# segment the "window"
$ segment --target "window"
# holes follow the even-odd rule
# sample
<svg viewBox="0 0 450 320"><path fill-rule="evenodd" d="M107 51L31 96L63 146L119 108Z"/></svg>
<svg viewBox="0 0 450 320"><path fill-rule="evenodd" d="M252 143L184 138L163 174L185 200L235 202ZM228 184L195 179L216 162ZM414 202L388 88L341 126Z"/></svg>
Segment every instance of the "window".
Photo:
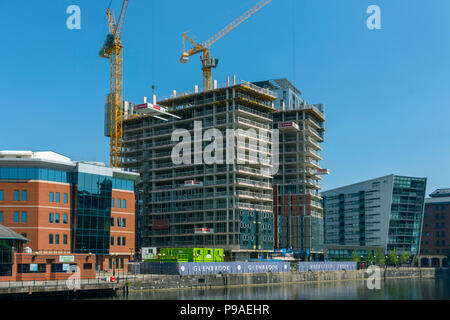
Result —
<svg viewBox="0 0 450 320"><path fill-rule="evenodd" d="M115 200L113 197L111 200L111 205L113 209L115 205Z"/></svg>
<svg viewBox="0 0 450 320"><path fill-rule="evenodd" d="M67 204L68 202L68 194L66 193L64 193L63 198L64 203Z"/></svg>
<svg viewBox="0 0 450 320"><path fill-rule="evenodd" d="M121 208L121 199L117 199L117 207L120 208Z"/></svg>
<svg viewBox="0 0 450 320"><path fill-rule="evenodd" d="M3 223L4 221L4 216L3 212L0 212L0 223Z"/></svg>
<svg viewBox="0 0 450 320"><path fill-rule="evenodd" d="M112 218L110 219L111 225L112 226L114 226L114 218Z"/></svg>
<svg viewBox="0 0 450 320"><path fill-rule="evenodd" d="M123 269L124 267L124 258L120 258L120 268Z"/></svg>
<svg viewBox="0 0 450 320"><path fill-rule="evenodd" d="M111 246L114 246L114 237L111 237Z"/></svg>
<svg viewBox="0 0 450 320"><path fill-rule="evenodd" d="M49 201L50 203L54 202L54 194L55 193L51 192L49 194Z"/></svg>
<svg viewBox="0 0 450 320"><path fill-rule="evenodd" d="M125 246L126 244L126 239L124 236L122 239L122 245Z"/></svg>
<svg viewBox="0 0 450 320"><path fill-rule="evenodd" d="M55 244L59 244L60 238L59 234L56 234L55 237Z"/></svg>
<svg viewBox="0 0 450 320"><path fill-rule="evenodd" d="M0 190L0 201L4 201L4 191L2 190Z"/></svg>
<svg viewBox="0 0 450 320"><path fill-rule="evenodd" d="M125 227L126 227L126 220L124 217L122 220L122 226Z"/></svg>
<svg viewBox="0 0 450 320"><path fill-rule="evenodd" d="M59 263L53 263L55 264L51 264L51 272L54 273L67 273L69 270L73 272L76 270L76 264L70 264L70 265Z"/></svg>
<svg viewBox="0 0 450 320"><path fill-rule="evenodd" d="M27 190L22 190L22 201L27 201Z"/></svg>
<svg viewBox="0 0 450 320"><path fill-rule="evenodd" d="M63 244L68 244L68 238L66 234L64 234L63 237Z"/></svg>
<svg viewBox="0 0 450 320"><path fill-rule="evenodd" d="M121 218L117 218L117 226L120 227L121 225Z"/></svg>
<svg viewBox="0 0 450 320"><path fill-rule="evenodd" d="M14 201L20 201L20 194L19 190L14 190Z"/></svg>
<svg viewBox="0 0 450 320"><path fill-rule="evenodd" d="M445 222L442 222L441 224L441 228L445 228Z"/></svg>
<svg viewBox="0 0 450 320"><path fill-rule="evenodd" d="M18 264L17 267L17 273L45 273L46 271L46 264Z"/></svg>
<svg viewBox="0 0 450 320"><path fill-rule="evenodd" d="M22 212L21 218L21 222L24 223L28 222L27 221L27 212Z"/></svg>
<svg viewBox="0 0 450 320"><path fill-rule="evenodd" d="M53 234L49 234L49 244L53 244Z"/></svg>
<svg viewBox="0 0 450 320"><path fill-rule="evenodd" d="M56 193L55 194L55 201L56 203L60 203L60 193L58 192Z"/></svg>
<svg viewBox="0 0 450 320"><path fill-rule="evenodd" d="M60 223L60 214L59 213L55 213L55 223Z"/></svg>
<svg viewBox="0 0 450 320"><path fill-rule="evenodd" d="M13 221L16 223L19 223L20 218L19 216L19 212L14 212L14 216L13 220L14 219Z"/></svg>
<svg viewBox="0 0 450 320"><path fill-rule="evenodd" d="M88 270L92 270L92 263L84 263L83 265L83 269Z"/></svg>
<svg viewBox="0 0 450 320"><path fill-rule="evenodd" d="M53 223L54 221L54 217L53 213L49 213L49 223Z"/></svg>
<svg viewBox="0 0 450 320"><path fill-rule="evenodd" d="M63 223L66 224L68 223L68 215L67 214L63 214Z"/></svg>
<svg viewBox="0 0 450 320"><path fill-rule="evenodd" d="M125 209L126 207L126 201L124 198L122 201L123 208Z"/></svg>
<svg viewBox="0 0 450 320"><path fill-rule="evenodd" d="M117 237L117 246L118 246L122 245L120 243L122 242L120 240L122 239L119 237Z"/></svg>

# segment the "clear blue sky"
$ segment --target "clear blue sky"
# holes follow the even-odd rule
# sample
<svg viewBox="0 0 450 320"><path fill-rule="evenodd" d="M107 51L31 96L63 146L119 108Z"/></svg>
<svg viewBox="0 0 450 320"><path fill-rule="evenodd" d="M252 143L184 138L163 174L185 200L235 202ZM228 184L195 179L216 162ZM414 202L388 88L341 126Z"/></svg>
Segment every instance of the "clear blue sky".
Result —
<svg viewBox="0 0 450 320"><path fill-rule="evenodd" d="M292 81L303 93L309 103L325 103L327 122L322 165L331 170L331 175L323 179L323 188L328 189L389 174L428 177L428 193L439 187L450 187L450 125L450 36L450 1L446 0L313 0L274 0L269 5L214 45L212 54L221 59L213 77L224 83L227 75L235 74L241 79L253 81L284 77ZM106 10L111 0L74 0L10 1L0 0L0 96L1 100L0 149L52 150L78 160L109 162L109 140L103 136L104 95L109 91L109 62L97 56L107 32ZM254 4L257 0L214 1L210 0L130 0L123 36L125 61L124 66L124 95L126 100L140 102L144 95L150 96L152 83L156 85L156 94L167 97L174 89L186 91L201 83L200 61L197 55L186 65L179 64L182 32L190 30L198 41L204 41ZM381 7L382 30L369 31L366 26L366 9L372 3ZM81 30L67 30L66 25L66 8L73 3L81 7ZM122 0L112 0L112 6L118 15Z"/></svg>

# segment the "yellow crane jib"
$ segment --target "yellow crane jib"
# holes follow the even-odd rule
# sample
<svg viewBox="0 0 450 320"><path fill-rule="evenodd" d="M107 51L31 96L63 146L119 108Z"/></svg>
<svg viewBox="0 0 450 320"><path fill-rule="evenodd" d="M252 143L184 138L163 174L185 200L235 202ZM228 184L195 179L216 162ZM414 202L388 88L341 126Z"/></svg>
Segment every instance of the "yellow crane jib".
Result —
<svg viewBox="0 0 450 320"><path fill-rule="evenodd" d="M110 59L110 71L111 69L110 84L111 89L110 98L110 159L111 167L116 167L121 168L123 164L123 83L123 46L121 40L121 36L129 0L123 0L121 11L117 24L115 20L113 11L108 8L106 12L108 19L109 32L103 45L99 52L99 56L102 58Z"/></svg>
<svg viewBox="0 0 450 320"><path fill-rule="evenodd" d="M185 33L182 34L182 48L183 52L180 59L181 64L187 63L190 57L201 52L202 54L201 58L203 77L203 89L207 91L212 89L212 69L217 67L219 60L211 57L209 48L216 42L227 34L243 22L260 10L273 0L262 0L238 18L217 33L208 40L201 44L197 43ZM193 46L188 50L186 50L186 40Z"/></svg>

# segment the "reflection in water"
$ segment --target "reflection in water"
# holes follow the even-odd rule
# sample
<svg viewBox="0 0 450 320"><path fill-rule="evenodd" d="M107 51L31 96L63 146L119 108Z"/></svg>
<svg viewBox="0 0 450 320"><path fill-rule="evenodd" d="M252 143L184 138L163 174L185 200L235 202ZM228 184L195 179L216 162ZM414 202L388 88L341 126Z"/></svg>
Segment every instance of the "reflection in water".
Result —
<svg viewBox="0 0 450 320"><path fill-rule="evenodd" d="M357 281L318 283L291 284L287 285L254 286L197 290L143 291L145 292L132 292L127 296L120 295L113 299L146 300L429 300L450 299L450 279L446 277L435 279L393 279L382 281L380 290L371 290L367 288L365 281Z"/></svg>

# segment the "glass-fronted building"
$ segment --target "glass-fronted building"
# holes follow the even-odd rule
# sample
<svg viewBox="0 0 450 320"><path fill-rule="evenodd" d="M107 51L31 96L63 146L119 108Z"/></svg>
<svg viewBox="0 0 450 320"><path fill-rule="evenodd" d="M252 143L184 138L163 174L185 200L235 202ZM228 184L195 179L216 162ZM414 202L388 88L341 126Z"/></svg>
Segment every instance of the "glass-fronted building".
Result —
<svg viewBox="0 0 450 320"><path fill-rule="evenodd" d="M392 175L387 176L343 187L323 192L325 215L325 245L371 246L376 247L382 247L386 252L395 250L412 254L418 254L423 215L426 184L426 178L407 177Z"/></svg>

